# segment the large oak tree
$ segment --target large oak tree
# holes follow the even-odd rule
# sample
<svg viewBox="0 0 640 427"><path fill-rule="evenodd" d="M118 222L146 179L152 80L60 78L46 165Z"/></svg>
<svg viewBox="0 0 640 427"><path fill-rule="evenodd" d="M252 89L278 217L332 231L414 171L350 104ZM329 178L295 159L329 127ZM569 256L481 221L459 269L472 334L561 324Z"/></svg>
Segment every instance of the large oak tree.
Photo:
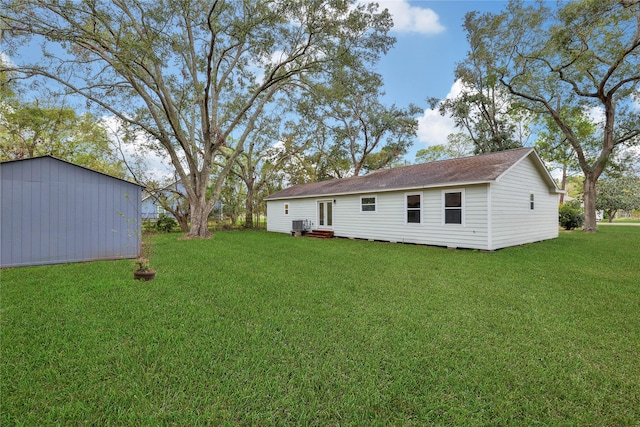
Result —
<svg viewBox="0 0 640 427"><path fill-rule="evenodd" d="M613 154L623 146L637 144L640 133L640 115L632 102L632 96L637 93L640 82L640 0L585 0L554 4L539 1L533 4L512 0L505 12L498 14L472 15L465 23L469 38L483 47L477 51L495 59L491 70L511 94L517 97L522 105L535 113L547 115L561 131L574 151L584 176L585 231L596 231L596 183ZM598 131L599 141L597 156L590 157L573 119L573 107L578 107L585 111L602 111L603 119ZM476 50L472 49L469 55L473 56Z"/></svg>
<svg viewBox="0 0 640 427"><path fill-rule="evenodd" d="M348 0L155 0L73 1L1 0L0 15L13 64L10 69L24 77L40 76L59 84L64 91L84 97L91 105L97 105L137 130L142 130L168 156L186 190L190 208L190 237L208 237L207 218L219 197L224 181L236 159L243 151L246 138L275 95L283 90L303 89L308 83L322 80L325 73L337 67L348 69L376 61L394 42L387 34L392 24L388 12L378 13L375 5L358 5ZM220 159L225 149L224 166L217 171L213 192L207 192L216 159ZM41 56L19 54L37 46L42 46Z"/></svg>

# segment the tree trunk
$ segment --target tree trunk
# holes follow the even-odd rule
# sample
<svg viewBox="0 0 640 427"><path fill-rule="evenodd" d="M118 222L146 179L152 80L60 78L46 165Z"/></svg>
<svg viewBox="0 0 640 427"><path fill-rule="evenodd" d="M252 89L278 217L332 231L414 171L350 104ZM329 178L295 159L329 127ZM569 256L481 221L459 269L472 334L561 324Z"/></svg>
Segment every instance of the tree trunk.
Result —
<svg viewBox="0 0 640 427"><path fill-rule="evenodd" d="M584 232L597 232L596 209L596 179L590 174L585 174L585 178L583 186L584 198L584 215L585 215L583 227Z"/></svg>
<svg viewBox="0 0 640 427"><path fill-rule="evenodd" d="M189 228L188 215L183 215L177 214L179 215L174 215L180 227L180 228L183 233L187 233L189 232Z"/></svg>
<svg viewBox="0 0 640 427"><path fill-rule="evenodd" d="M249 229L254 227L253 220L253 203L254 191L252 185L247 185L247 194L245 204L245 223L244 227Z"/></svg>
<svg viewBox="0 0 640 427"><path fill-rule="evenodd" d="M212 236L208 228L208 216L212 209L208 207L206 201L195 200L190 202L190 219L191 219L189 231L187 238L209 238Z"/></svg>
<svg viewBox="0 0 640 427"><path fill-rule="evenodd" d="M567 164L563 163L562 171L561 186L562 194L561 192L560 197L559 203L561 206L564 202L566 188L567 174Z"/></svg>

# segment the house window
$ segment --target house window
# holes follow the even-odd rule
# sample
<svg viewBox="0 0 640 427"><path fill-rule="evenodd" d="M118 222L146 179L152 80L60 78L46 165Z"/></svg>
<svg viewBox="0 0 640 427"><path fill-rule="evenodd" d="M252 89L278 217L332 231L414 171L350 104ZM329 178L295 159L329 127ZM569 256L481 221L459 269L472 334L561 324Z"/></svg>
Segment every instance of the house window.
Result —
<svg viewBox="0 0 640 427"><path fill-rule="evenodd" d="M535 198L534 194L530 194L530 210L534 210L535 206Z"/></svg>
<svg viewBox="0 0 640 427"><path fill-rule="evenodd" d="M158 216L162 215L166 215L167 212L162 206L158 205L156 207L156 212Z"/></svg>
<svg viewBox="0 0 640 427"><path fill-rule="evenodd" d="M463 191L457 191L455 192L444 192L444 224L463 224Z"/></svg>
<svg viewBox="0 0 640 427"><path fill-rule="evenodd" d="M284 205L284 215L289 215L289 205L290 204L286 203Z"/></svg>
<svg viewBox="0 0 640 427"><path fill-rule="evenodd" d="M361 212L376 212L376 201L377 201L375 196L367 196L365 197L361 197Z"/></svg>
<svg viewBox="0 0 640 427"><path fill-rule="evenodd" d="M422 194L406 194L406 213L407 223L414 224L420 224L422 216Z"/></svg>

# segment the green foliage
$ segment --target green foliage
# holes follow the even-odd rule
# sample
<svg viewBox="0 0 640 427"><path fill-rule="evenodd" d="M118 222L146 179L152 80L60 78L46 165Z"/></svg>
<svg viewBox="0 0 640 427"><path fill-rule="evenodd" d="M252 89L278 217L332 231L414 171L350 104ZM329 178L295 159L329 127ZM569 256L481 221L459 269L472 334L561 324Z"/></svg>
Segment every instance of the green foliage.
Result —
<svg viewBox="0 0 640 427"><path fill-rule="evenodd" d="M346 426L463 425L634 425L640 417L640 377L638 311L640 272L635 267L640 256L640 227L604 227L596 234L562 232L557 239L489 253L339 239L320 241L264 232L220 232L215 239L178 240L170 235L154 235L153 265L159 276L144 286L132 279L130 261L84 263L2 270L0 425L342 425Z"/></svg>
<svg viewBox="0 0 640 427"><path fill-rule="evenodd" d="M580 171L580 168L575 150L569 142L553 117L544 114L540 116L540 121L542 128L538 135L535 145L536 150L542 159L550 163L561 167L568 172ZM559 109L559 113L563 121L569 125L578 138L583 144L583 153L591 162L597 155L598 151L597 126L581 107L577 106L571 107L564 106Z"/></svg>
<svg viewBox="0 0 640 427"><path fill-rule="evenodd" d="M523 140L518 138L518 125L525 120L515 120L515 113L512 108L512 101L506 91L502 90L496 82L491 85L486 83L484 74L462 73L467 79L474 78L465 82L466 86L463 91L457 98L442 100L440 104L440 112L443 116L447 115L453 118L456 127L467 134L473 143L475 154L479 154L506 150L523 147ZM480 69L475 71L481 73ZM457 73L461 73L458 68Z"/></svg>
<svg viewBox="0 0 640 427"><path fill-rule="evenodd" d="M334 176L343 174L342 169L356 176L363 172L391 166L405 154L415 138L418 123L415 117L424 110L412 104L404 108L393 105L386 105L381 102L383 84L381 76L365 69L360 69L356 78L343 70L334 70L328 84L314 87L312 96L298 100L296 109L305 124L296 127L300 137L318 141L317 151L311 155L318 158L314 161L319 164L326 164Z"/></svg>
<svg viewBox="0 0 640 427"><path fill-rule="evenodd" d="M560 226L567 230L572 230L578 228L582 226L584 221L584 214L582 209L578 200L574 200L563 204L559 207L559 222Z"/></svg>
<svg viewBox="0 0 640 427"><path fill-rule="evenodd" d="M596 209L605 211L606 216L609 221L613 221L618 210L629 211L636 209L640 209L640 177L632 176L623 176L623 177L612 179L601 179L597 188Z"/></svg>
<svg viewBox="0 0 640 427"><path fill-rule="evenodd" d="M41 106L39 102L27 103L14 96L4 96L0 91L0 161L20 159L48 155L117 177L124 177L126 173L125 166L111 146L107 130L100 120L88 113L79 115L72 108L56 105L52 100L49 106Z"/></svg>
<svg viewBox="0 0 640 427"><path fill-rule="evenodd" d="M522 147L530 135L529 126L532 118L531 113L522 108L518 101L501 83L497 69L500 58L491 51L485 39L477 34L485 34L484 26L486 25L493 29L490 15L481 15L472 11L465 18L464 26L468 34L467 38L470 44L470 52L466 58L456 66L455 77L460 86L460 93L456 98L438 99L432 97L429 101L433 109L438 106L440 114L450 116L454 121L456 128L472 142L476 154L507 150Z"/></svg>
<svg viewBox="0 0 640 427"><path fill-rule="evenodd" d="M155 229L160 232L170 233L177 225L176 219L165 214L160 214L155 224Z"/></svg>
<svg viewBox="0 0 640 427"><path fill-rule="evenodd" d="M474 146L472 140L463 132L449 134L447 137L447 143L445 144L430 146L424 149L421 149L416 152L415 163L426 163L434 161L456 158L466 157L472 155L474 151Z"/></svg>
<svg viewBox="0 0 640 427"><path fill-rule="evenodd" d="M425 163L459 157L461 157L460 153L456 151L452 145L436 145L425 148L426 149L421 149L416 152L415 161L417 163Z"/></svg>

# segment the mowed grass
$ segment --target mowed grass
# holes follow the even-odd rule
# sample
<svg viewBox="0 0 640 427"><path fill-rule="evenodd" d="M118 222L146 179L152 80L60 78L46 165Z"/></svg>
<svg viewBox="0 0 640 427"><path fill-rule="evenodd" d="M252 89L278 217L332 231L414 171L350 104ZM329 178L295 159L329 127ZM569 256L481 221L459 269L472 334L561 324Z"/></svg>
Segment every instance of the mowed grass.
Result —
<svg viewBox="0 0 640 427"><path fill-rule="evenodd" d="M159 276L149 283L133 281L131 261L104 262L11 269L1 271L1 425L536 425L637 425L640 421L640 227L601 227L597 235L562 231L559 239L501 250L493 253L338 239L322 241L264 232L218 232L212 240L177 241L176 235L156 235L153 259Z"/></svg>

